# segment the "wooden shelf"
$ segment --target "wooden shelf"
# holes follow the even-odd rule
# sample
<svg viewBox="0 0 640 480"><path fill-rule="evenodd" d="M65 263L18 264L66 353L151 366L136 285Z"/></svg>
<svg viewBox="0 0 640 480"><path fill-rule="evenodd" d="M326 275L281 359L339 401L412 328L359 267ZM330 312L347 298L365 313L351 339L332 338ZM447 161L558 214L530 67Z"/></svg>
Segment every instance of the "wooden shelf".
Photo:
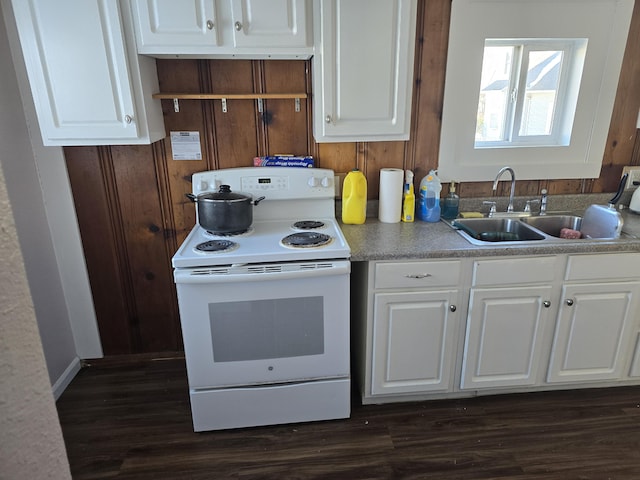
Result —
<svg viewBox="0 0 640 480"><path fill-rule="evenodd" d="M282 93L270 94L262 93L240 94L199 94L177 93L156 93L151 96L155 99L180 99L191 100L228 99L293 99L297 98L302 99L307 99L307 93Z"/></svg>
<svg viewBox="0 0 640 480"><path fill-rule="evenodd" d="M155 99L166 99L173 100L174 110L176 113L180 111L179 100L221 100L223 113L228 112L227 100L247 99L258 101L258 108L259 112L263 113L263 107L262 100L271 99L293 99L295 102L295 111L300 112L300 99L307 99L307 93L281 93L271 94L261 93L239 94L201 94L179 93L156 93L151 96Z"/></svg>

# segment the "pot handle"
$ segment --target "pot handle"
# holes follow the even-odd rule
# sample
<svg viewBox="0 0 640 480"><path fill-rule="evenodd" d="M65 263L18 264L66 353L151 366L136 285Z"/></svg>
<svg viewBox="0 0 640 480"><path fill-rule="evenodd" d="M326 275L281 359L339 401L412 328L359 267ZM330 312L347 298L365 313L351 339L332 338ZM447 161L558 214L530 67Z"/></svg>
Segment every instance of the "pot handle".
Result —
<svg viewBox="0 0 640 480"><path fill-rule="evenodd" d="M193 203L197 203L197 197L194 195L190 193L186 193L185 196L190 199Z"/></svg>
<svg viewBox="0 0 640 480"><path fill-rule="evenodd" d="M265 196L260 196L262 197L259 197L252 202L254 206L255 205L258 205L258 203L266 198Z"/></svg>
<svg viewBox="0 0 640 480"><path fill-rule="evenodd" d="M624 191L629 174L625 173L622 177L619 184L617 191L615 195L609 202L610 205L613 206L619 201Z"/></svg>

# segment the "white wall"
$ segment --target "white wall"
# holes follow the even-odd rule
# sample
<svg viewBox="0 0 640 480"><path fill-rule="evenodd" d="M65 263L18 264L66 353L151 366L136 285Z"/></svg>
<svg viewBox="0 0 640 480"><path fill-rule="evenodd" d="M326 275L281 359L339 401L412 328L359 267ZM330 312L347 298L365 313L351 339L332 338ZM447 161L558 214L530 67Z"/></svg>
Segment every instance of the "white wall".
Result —
<svg viewBox="0 0 640 480"><path fill-rule="evenodd" d="M0 0L0 13L4 13L5 23L0 22L0 94L0 161L3 169L9 197L14 208L15 223L22 252L51 383L57 398L79 369L79 358L101 358L102 353L84 258L62 148L43 146L29 89L9 0Z"/></svg>
<svg viewBox="0 0 640 480"><path fill-rule="evenodd" d="M71 475L63 439L41 345L33 305L25 275L25 271L3 173L0 167L0 382L0 479L70 479ZM6 127L0 123L2 133ZM1 145L7 138L0 138ZM0 47L4 41L0 35Z"/></svg>

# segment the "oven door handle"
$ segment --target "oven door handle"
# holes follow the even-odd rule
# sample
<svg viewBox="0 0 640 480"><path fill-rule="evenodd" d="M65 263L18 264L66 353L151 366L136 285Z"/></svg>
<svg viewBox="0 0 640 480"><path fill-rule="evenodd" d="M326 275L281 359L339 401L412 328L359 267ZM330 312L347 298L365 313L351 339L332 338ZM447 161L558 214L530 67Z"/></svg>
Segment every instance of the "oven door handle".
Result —
<svg viewBox="0 0 640 480"><path fill-rule="evenodd" d="M273 267L262 267L248 266L245 272L227 272L224 267L220 268L214 267L209 268L179 269L174 269L174 279L175 283L189 284L206 284L240 282L272 281L307 278L316 278L322 276L332 276L346 274L350 273L350 261L338 261L328 264L320 263L313 267L308 264L296 269L273 270Z"/></svg>

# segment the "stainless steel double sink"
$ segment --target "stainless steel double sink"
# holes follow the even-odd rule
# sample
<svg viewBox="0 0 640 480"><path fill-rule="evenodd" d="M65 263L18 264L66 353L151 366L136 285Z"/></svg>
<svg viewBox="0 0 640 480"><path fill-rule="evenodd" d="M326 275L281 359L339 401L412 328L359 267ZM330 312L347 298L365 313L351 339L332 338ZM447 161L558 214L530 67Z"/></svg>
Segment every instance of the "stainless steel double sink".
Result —
<svg viewBox="0 0 640 480"><path fill-rule="evenodd" d="M579 231L582 220L581 216L570 214L548 214L543 216L503 217L456 219L448 223L462 235L466 240L475 245L516 244L522 244L522 242L533 242L568 241L560 236L562 228L566 228Z"/></svg>

